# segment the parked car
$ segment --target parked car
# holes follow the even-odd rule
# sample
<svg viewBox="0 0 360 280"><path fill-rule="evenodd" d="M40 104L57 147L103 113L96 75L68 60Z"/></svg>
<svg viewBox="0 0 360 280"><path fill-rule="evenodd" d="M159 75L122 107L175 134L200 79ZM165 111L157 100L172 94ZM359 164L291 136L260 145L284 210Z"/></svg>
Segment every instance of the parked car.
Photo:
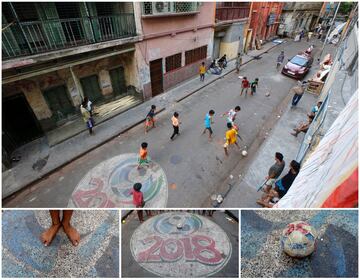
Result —
<svg viewBox="0 0 360 280"><path fill-rule="evenodd" d="M313 61L313 59L311 55L311 52L309 53L304 52L293 57L285 64L282 70L282 74L299 80L303 79L310 69L312 65Z"/></svg>

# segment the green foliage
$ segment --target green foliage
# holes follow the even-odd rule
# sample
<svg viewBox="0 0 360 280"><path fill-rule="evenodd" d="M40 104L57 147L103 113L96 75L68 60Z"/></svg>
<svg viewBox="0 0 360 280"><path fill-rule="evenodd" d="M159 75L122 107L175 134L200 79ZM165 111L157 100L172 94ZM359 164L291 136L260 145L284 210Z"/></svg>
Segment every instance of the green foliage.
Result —
<svg viewBox="0 0 360 280"><path fill-rule="evenodd" d="M340 14L347 15L349 14L354 4L354 2L341 2L340 5L339 11L338 11Z"/></svg>

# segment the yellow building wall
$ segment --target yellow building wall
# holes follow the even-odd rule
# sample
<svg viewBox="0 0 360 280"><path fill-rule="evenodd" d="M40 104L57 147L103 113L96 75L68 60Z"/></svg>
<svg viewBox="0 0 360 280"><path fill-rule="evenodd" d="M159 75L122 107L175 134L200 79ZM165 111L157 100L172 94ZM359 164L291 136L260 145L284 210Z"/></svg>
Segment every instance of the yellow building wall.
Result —
<svg viewBox="0 0 360 280"><path fill-rule="evenodd" d="M227 57L227 60L229 60L237 57L237 54L239 50L239 41L235 41L235 42L228 43L222 42L220 44L220 56L218 57L222 57L225 53Z"/></svg>

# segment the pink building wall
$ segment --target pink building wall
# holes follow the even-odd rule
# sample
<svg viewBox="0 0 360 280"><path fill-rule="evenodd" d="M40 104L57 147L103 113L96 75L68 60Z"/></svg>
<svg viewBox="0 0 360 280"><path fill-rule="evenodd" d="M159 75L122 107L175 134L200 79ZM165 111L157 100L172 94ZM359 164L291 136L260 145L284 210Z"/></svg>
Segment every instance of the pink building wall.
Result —
<svg viewBox="0 0 360 280"><path fill-rule="evenodd" d="M181 16L168 16L148 18L143 17L141 21L144 40L137 44L137 52L141 52L141 58L138 63L146 64L139 67L139 74L141 78L145 98L151 98L151 87L149 63L150 61L163 58L163 90L165 91L177 84L197 74L201 61L185 66L185 51L193 49L207 45L207 55L206 64L210 61L212 52L214 32L215 10L215 2L202 2L200 8L200 13ZM165 58L178 53L182 53L182 67L166 73L165 64Z"/></svg>

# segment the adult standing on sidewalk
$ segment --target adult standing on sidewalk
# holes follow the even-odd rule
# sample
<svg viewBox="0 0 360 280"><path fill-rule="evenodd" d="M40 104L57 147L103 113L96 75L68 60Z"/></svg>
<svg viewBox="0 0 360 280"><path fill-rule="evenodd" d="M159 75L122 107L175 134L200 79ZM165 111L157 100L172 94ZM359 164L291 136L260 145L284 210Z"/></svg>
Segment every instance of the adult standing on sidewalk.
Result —
<svg viewBox="0 0 360 280"><path fill-rule="evenodd" d="M302 96L305 91L305 89L307 84L304 80L303 82L298 81L298 85L295 86L290 89L290 93L293 94L294 94L292 101L292 106L296 106L300 100Z"/></svg>
<svg viewBox="0 0 360 280"><path fill-rule="evenodd" d="M236 71L237 75L239 73L242 62L242 57L241 53L238 53L235 64L236 66Z"/></svg>
<svg viewBox="0 0 360 280"><path fill-rule="evenodd" d="M93 123L92 118L90 113L87 109L87 100L84 99L83 103L81 104L80 109L83 119L87 126L90 135L93 135Z"/></svg>
<svg viewBox="0 0 360 280"><path fill-rule="evenodd" d="M281 66L284 60L284 51L281 51L281 52L277 58L276 70L277 69L278 71Z"/></svg>

